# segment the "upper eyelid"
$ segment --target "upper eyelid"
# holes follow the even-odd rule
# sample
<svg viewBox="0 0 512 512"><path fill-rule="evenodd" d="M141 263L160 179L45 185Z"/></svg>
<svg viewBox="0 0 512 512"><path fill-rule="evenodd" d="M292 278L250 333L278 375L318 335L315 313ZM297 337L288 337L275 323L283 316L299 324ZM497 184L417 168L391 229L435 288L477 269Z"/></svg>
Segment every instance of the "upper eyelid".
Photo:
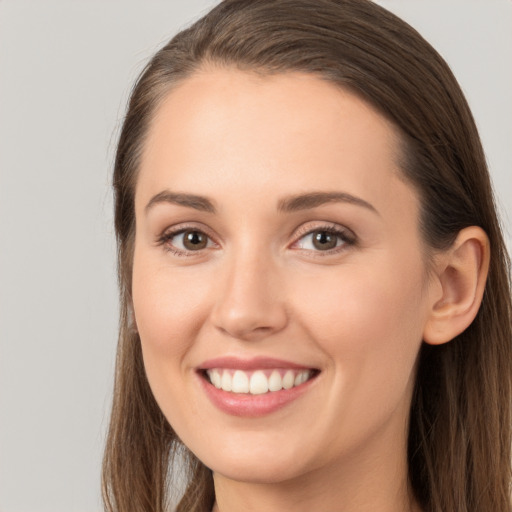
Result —
<svg viewBox="0 0 512 512"><path fill-rule="evenodd" d="M212 234L212 230L211 230L203 225L198 225L195 223L181 223L176 225L170 226L165 228L158 237L158 239L171 236L176 236L188 230L201 232L205 234L214 241L218 236Z"/></svg>
<svg viewBox="0 0 512 512"><path fill-rule="evenodd" d="M346 232L349 234L354 234L352 230L343 225L328 221L309 221L296 228L290 233L289 237L300 236L319 230L326 229L324 230L332 229L338 231ZM177 234L190 229L197 229L198 231L202 231L206 234L211 234L211 229L201 224L184 222L176 225L169 226L161 231L161 235L165 235L167 233ZM319 225L310 225L313 223L319 223Z"/></svg>
<svg viewBox="0 0 512 512"><path fill-rule="evenodd" d="M356 239L357 238L354 232L349 228L343 225L338 224L333 222L326 221L315 226L308 223L304 224L294 231L292 236L294 239L294 243L303 237L314 232L323 230L346 234L350 238Z"/></svg>

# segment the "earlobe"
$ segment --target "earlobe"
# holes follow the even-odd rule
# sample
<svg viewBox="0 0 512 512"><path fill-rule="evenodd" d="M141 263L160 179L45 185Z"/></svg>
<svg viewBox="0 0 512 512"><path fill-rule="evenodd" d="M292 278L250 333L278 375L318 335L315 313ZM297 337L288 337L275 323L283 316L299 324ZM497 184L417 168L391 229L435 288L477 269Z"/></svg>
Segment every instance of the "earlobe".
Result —
<svg viewBox="0 0 512 512"><path fill-rule="evenodd" d="M466 329L473 321L479 309L483 295L489 266L490 254L489 241L487 235L480 227L472 226L460 231L453 245L439 257L435 276L442 292L440 296L434 298L430 307L423 335L424 341L429 344L436 345L448 342Z"/></svg>

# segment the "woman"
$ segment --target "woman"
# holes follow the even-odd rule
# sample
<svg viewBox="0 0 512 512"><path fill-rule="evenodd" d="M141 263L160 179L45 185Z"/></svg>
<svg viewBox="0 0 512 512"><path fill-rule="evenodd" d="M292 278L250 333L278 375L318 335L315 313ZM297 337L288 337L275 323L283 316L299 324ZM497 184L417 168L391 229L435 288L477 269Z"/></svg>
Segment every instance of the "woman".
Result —
<svg viewBox="0 0 512 512"><path fill-rule="evenodd" d="M169 499L179 499L179 511L292 510L356 511L510 511L510 447L511 305L508 262L496 214L483 152L471 113L454 78L444 61L413 29L382 8L366 0L227 0L173 39L151 60L134 88L118 146L114 177L122 310L114 405L104 464L104 493L107 511L165 511ZM180 471L186 491L179 496Z"/></svg>

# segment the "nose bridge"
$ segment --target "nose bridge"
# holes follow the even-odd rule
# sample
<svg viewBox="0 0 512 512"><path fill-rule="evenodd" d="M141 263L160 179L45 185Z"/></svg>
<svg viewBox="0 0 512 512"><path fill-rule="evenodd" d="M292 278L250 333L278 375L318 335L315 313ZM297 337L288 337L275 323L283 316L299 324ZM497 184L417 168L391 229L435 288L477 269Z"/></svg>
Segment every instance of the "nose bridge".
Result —
<svg viewBox="0 0 512 512"><path fill-rule="evenodd" d="M280 291L280 274L278 266L271 252L262 248L257 248L252 244L248 243L233 250L224 263L225 267L222 273L222 281L216 301L213 313L213 320L217 328L234 337L241 339L254 339L262 336L266 336L283 328L287 321L285 308Z"/></svg>

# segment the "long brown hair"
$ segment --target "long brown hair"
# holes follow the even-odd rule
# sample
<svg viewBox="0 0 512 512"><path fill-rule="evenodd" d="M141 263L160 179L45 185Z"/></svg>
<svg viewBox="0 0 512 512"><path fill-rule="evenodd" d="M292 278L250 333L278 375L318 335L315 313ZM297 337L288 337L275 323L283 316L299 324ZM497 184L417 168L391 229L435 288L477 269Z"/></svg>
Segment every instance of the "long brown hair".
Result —
<svg viewBox="0 0 512 512"><path fill-rule="evenodd" d="M447 248L461 229L473 225L482 227L490 238L491 262L483 302L475 320L461 335L443 346L422 346L411 408L408 444L409 478L415 496L425 512L510 512L511 438L512 315L509 262L498 221L484 153L470 109L449 67L433 48L409 25L369 0L225 0L189 28L179 33L151 59L134 87L119 141L114 171L115 223L118 245L121 314L113 408L103 467L103 495L108 512L164 512L174 488L177 471L186 488L177 510L185 512L209 510L214 502L212 472L191 454L178 439L155 402L146 379L138 334L131 328L130 298L135 219L134 196L139 160L150 121L162 98L176 85L207 63L267 74L297 71L313 74L360 95L398 127L402 141L401 169L405 178L418 190L421 200L421 229L426 246L437 249Z"/></svg>

